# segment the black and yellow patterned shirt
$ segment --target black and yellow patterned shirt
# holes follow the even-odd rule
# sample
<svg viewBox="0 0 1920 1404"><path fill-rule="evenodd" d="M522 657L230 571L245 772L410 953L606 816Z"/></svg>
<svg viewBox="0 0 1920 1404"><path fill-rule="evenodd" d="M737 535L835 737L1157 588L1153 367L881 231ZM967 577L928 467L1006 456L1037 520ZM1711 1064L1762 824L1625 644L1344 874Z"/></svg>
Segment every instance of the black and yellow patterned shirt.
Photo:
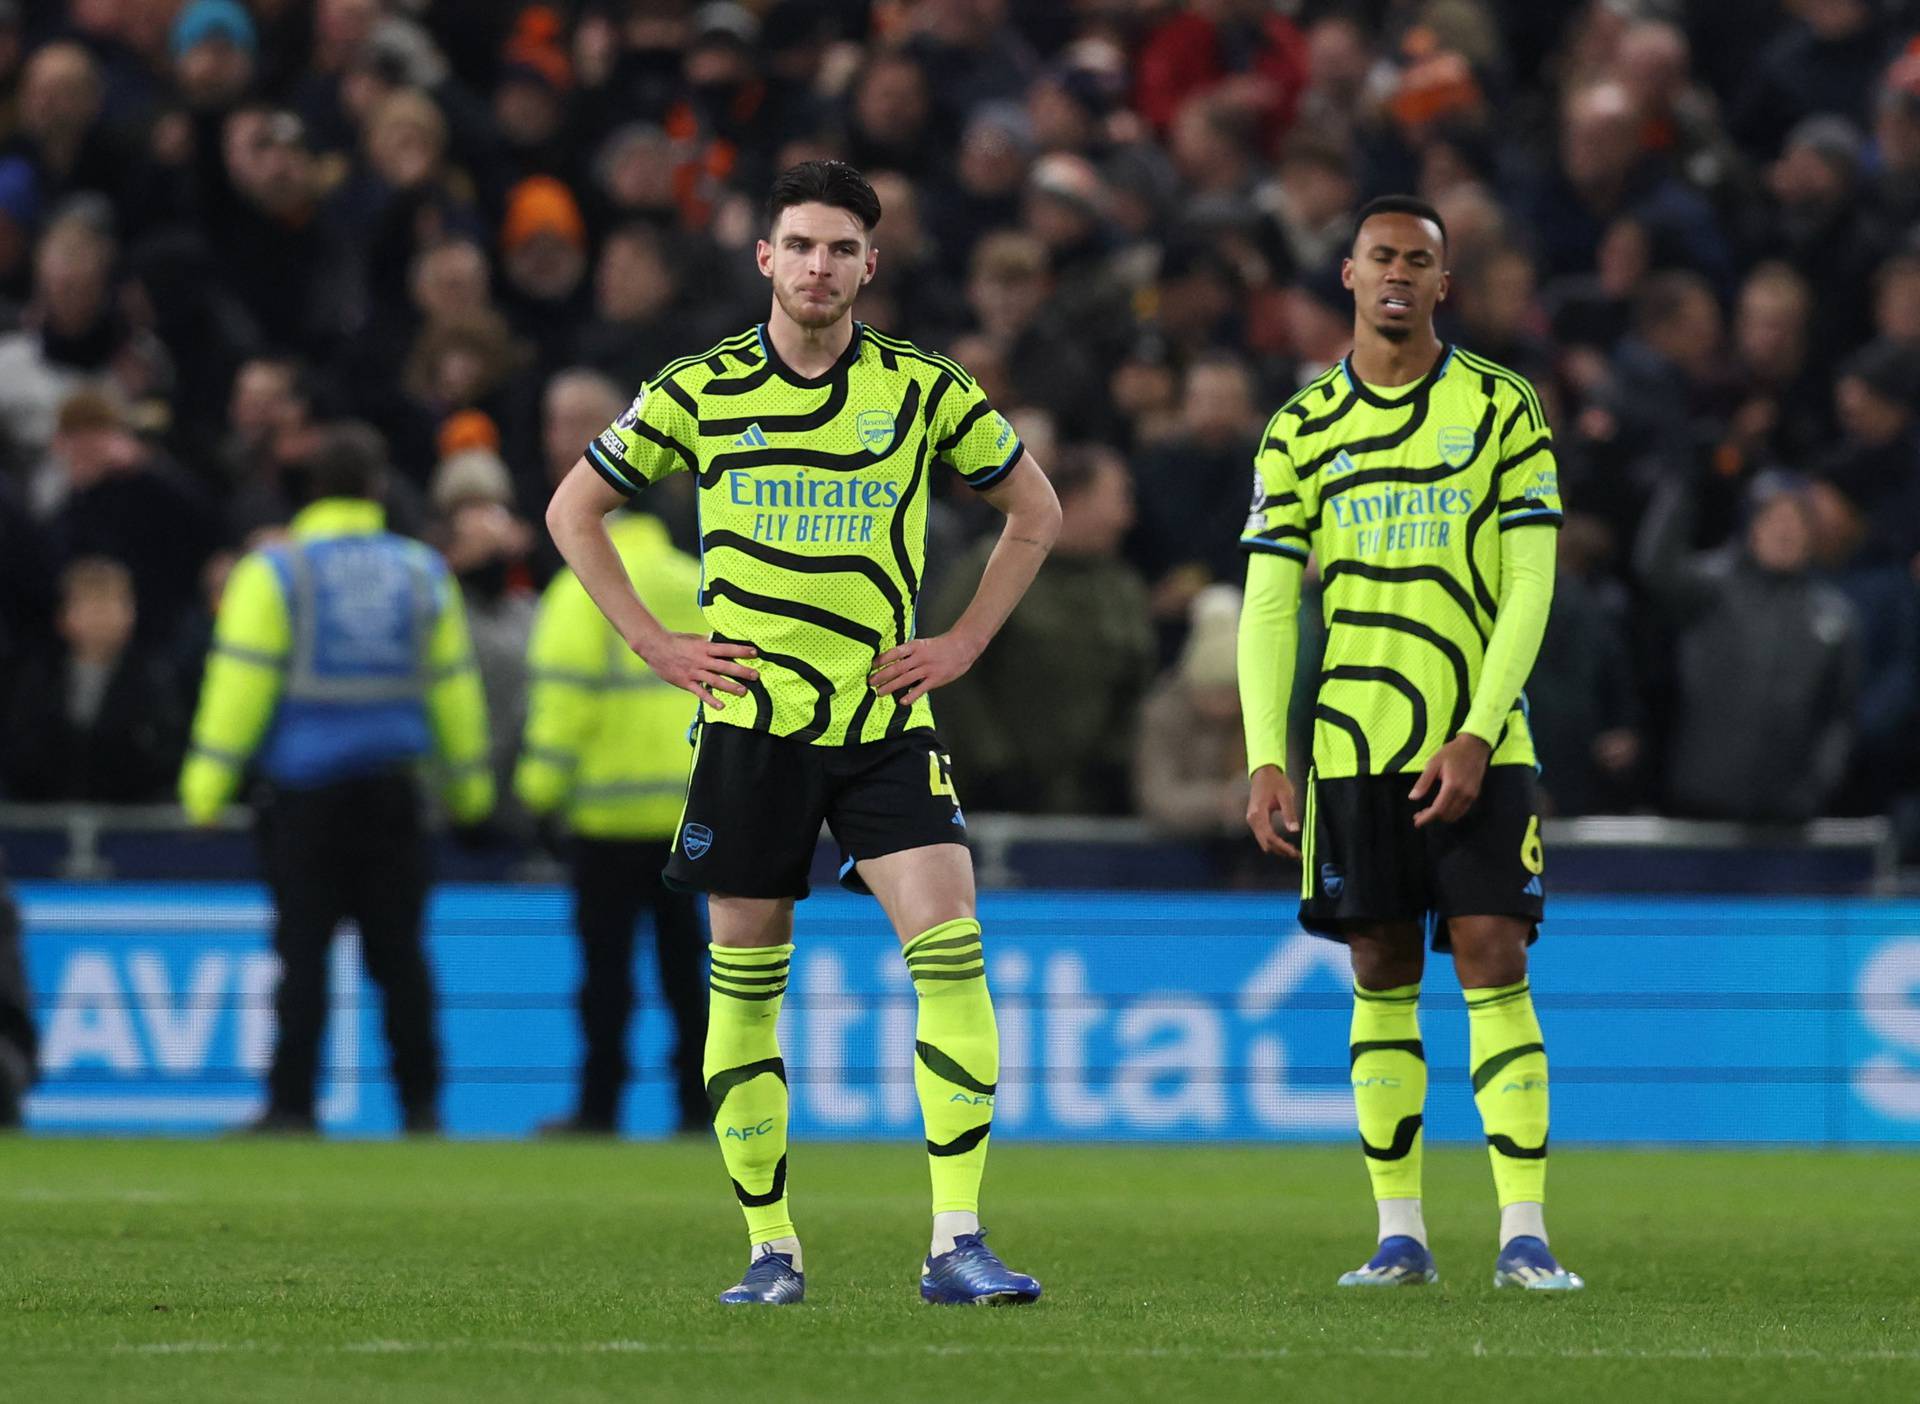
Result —
<svg viewBox="0 0 1920 1404"><path fill-rule="evenodd" d="M1319 560L1327 638L1314 715L1313 767L1321 777L1396 773L1417 768L1464 724L1475 694L1501 597L1501 533L1519 526L1560 524L1561 506L1551 435L1537 396L1524 378L1490 361L1449 346L1429 374L1409 386L1382 388L1360 382L1346 359L1298 393L1271 419L1256 458L1252 510L1241 543L1246 550ZM1522 697L1498 729L1491 764L1532 764L1535 758Z"/></svg>
<svg viewBox="0 0 1920 1404"><path fill-rule="evenodd" d="M975 489L991 488L1010 472L1023 452L1015 432L958 364L856 323L851 344L833 367L817 378L803 377L780 360L762 325L722 342L707 353L672 363L644 385L630 408L587 448L586 460L611 484L627 495L673 472L697 477L702 566L700 603L714 638L753 645L760 678L721 712L705 709L705 721L745 726L827 745L854 744L933 724L926 698L906 709L872 691L867 680L875 656L914 635L916 602L923 576L931 471L944 463Z"/></svg>

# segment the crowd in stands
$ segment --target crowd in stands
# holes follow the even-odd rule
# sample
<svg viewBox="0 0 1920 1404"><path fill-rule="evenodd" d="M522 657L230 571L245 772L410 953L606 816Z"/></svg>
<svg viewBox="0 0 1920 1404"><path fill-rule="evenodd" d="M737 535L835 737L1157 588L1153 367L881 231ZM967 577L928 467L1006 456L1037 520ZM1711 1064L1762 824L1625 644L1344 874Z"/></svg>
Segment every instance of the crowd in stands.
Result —
<svg viewBox="0 0 1920 1404"><path fill-rule="evenodd" d="M1237 832L1244 785L1230 646L1252 453L1268 414L1345 352L1353 313L1338 278L1353 209L1375 193L1415 191L1445 214L1453 278L1441 332L1533 379L1554 423L1567 513L1552 620L1529 694L1550 803L1559 814L1638 811L1759 821L1892 811L1920 835L1920 2L1901 0L759 0L0 0L0 799L167 800L219 591L236 555L271 539L301 502L302 461L323 424L364 420L388 446L390 522L446 551L469 601L504 774L516 743L534 598L559 564L538 523L550 488L656 368L765 316L768 292L751 259L770 176L794 160L837 155L870 174L886 208L861 319L963 361L1056 479L1066 521L1054 559L979 670L936 700L969 808L1144 815L1193 835ZM979 572L992 515L949 484L939 501L922 625L955 616ZM693 550L692 500L682 480L644 502Z"/></svg>

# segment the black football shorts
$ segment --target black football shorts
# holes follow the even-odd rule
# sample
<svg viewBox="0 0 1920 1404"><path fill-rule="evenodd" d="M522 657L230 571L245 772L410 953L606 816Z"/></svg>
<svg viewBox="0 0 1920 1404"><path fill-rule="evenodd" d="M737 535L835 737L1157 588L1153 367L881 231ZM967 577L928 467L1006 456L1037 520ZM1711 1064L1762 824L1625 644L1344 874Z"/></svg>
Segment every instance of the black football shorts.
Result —
<svg viewBox="0 0 1920 1404"><path fill-rule="evenodd" d="M1544 913L1544 861L1533 767L1524 765L1490 766L1475 804L1458 823L1435 822L1416 829L1413 817L1432 800L1432 792L1419 802L1407 798L1418 772L1308 780L1303 830L1301 925L1313 933L1341 941L1350 929L1409 920L1428 924L1434 950L1449 950L1449 917L1487 915L1517 917L1537 926Z"/></svg>
<svg viewBox="0 0 1920 1404"><path fill-rule="evenodd" d="M858 893L868 891L853 866L860 860L939 843L966 843L966 828L946 750L933 728L919 728L874 741L842 746L818 745L733 725L702 722L697 728L688 798L663 876L671 887L731 896L772 898L808 896L812 857L824 821L841 847L841 884Z"/></svg>

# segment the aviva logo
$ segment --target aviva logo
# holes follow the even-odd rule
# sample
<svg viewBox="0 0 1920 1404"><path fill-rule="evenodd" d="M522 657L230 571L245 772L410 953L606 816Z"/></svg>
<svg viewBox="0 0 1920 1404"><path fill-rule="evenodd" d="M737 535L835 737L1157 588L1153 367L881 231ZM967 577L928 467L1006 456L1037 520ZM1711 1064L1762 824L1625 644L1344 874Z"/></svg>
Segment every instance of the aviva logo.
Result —
<svg viewBox="0 0 1920 1404"><path fill-rule="evenodd" d="M746 431L733 441L732 447L769 447L769 441L759 424L755 423L750 425Z"/></svg>

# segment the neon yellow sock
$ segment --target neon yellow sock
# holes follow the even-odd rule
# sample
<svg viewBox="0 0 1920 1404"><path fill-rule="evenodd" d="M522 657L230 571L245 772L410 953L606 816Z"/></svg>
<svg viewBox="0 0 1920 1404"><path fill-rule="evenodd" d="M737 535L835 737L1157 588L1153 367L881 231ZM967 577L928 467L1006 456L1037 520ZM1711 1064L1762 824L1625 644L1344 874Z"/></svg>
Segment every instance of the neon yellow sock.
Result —
<svg viewBox="0 0 1920 1404"><path fill-rule="evenodd" d="M1356 988L1350 1033L1350 1073L1362 1145L1375 1199L1418 1199L1421 1194L1423 1151L1423 1109L1427 1086L1427 1067L1418 1024L1419 984L1380 990Z"/></svg>
<svg viewBox="0 0 1920 1404"><path fill-rule="evenodd" d="M1543 1203L1547 1161L1549 1114L1548 1063L1527 980L1512 985L1464 990L1468 1007L1473 1087L1487 1142L1500 1207L1520 1202Z"/></svg>
<svg viewBox="0 0 1920 1404"><path fill-rule="evenodd" d="M960 1210L977 1214L999 1072L998 1031L987 985L978 921L965 919L946 922L919 935L903 949L918 997L915 1080L925 1126L935 1214Z"/></svg>
<svg viewBox="0 0 1920 1404"><path fill-rule="evenodd" d="M710 946L710 1016L703 1070L717 1138L753 1243L795 1236L786 1194L789 1102L785 1071L777 1037L777 1021L786 988L792 944L753 949Z"/></svg>

